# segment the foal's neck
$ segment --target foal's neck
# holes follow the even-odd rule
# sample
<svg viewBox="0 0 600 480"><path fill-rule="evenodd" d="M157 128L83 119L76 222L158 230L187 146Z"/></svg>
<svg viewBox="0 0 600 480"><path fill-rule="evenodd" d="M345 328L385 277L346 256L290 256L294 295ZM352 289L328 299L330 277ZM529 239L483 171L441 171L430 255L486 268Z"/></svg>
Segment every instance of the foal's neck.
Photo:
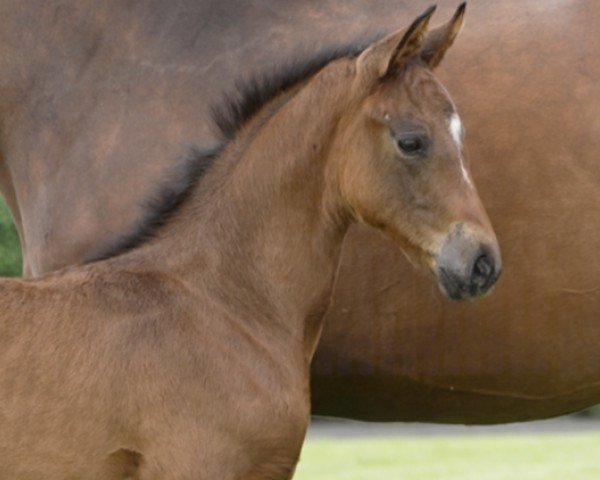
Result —
<svg viewBox="0 0 600 480"><path fill-rule="evenodd" d="M151 250L162 249L161 253L150 253L154 258L168 256L169 269L217 295L230 308L237 309L247 322L262 321L303 343L306 356L311 357L320 332L321 319L328 304L343 238L348 225L334 182L328 181L326 154L341 109L340 78L321 72L287 101L273 113L273 103L247 125L216 162L171 225L167 226L162 241L157 241Z"/></svg>

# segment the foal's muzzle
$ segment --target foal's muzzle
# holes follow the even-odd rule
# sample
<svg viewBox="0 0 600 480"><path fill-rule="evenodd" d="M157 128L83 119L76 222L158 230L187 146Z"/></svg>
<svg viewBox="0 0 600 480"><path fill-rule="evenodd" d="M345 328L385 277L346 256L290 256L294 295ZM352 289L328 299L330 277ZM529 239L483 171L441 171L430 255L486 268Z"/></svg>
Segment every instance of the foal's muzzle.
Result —
<svg viewBox="0 0 600 480"><path fill-rule="evenodd" d="M440 289L450 298L456 300L483 295L493 286L500 276L502 267L499 249L495 238L485 241L478 239L476 235L467 231L460 223L455 230L448 237L436 259L436 272Z"/></svg>

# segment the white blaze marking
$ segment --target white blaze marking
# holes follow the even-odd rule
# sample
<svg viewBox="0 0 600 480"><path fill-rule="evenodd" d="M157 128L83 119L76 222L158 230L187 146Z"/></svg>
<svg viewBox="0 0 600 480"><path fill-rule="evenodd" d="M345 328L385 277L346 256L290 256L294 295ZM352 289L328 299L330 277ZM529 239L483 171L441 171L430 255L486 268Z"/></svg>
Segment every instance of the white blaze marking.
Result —
<svg viewBox="0 0 600 480"><path fill-rule="evenodd" d="M462 148L462 129L463 129L461 120L457 113L453 113L449 121L449 127L450 133L458 149L461 150Z"/></svg>
<svg viewBox="0 0 600 480"><path fill-rule="evenodd" d="M448 127L452 138L456 145L459 153L459 158L460 166L463 178L468 185L472 187L473 185L472 181L466 169L464 164L464 160L462 154L462 137L463 129L461 120L457 113L453 113L448 123Z"/></svg>

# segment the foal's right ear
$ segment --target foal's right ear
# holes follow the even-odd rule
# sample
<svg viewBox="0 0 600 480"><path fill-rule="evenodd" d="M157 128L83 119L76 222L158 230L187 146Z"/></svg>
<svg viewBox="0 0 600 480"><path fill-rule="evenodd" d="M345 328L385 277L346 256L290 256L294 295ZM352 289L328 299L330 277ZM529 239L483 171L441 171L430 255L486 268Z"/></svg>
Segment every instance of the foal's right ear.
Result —
<svg viewBox="0 0 600 480"><path fill-rule="evenodd" d="M422 51L420 53L421 59L432 69L438 66L447 51L453 43L461 29L463 23L466 7L466 2L463 2L458 8L450 21L446 24L431 31L428 35L423 45Z"/></svg>
<svg viewBox="0 0 600 480"><path fill-rule="evenodd" d="M362 81L371 82L400 71L408 59L419 53L425 40L429 21L437 6L431 6L425 12L415 19L407 29L400 30L369 46L357 59L357 74Z"/></svg>

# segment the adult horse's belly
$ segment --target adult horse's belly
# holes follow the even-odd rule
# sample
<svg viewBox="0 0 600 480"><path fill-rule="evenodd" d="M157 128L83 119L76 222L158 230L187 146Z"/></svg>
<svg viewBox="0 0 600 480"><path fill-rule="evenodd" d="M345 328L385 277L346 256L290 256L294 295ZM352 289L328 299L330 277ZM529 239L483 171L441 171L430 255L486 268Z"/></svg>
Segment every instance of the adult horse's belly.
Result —
<svg viewBox="0 0 600 480"><path fill-rule="evenodd" d="M564 413L600 401L600 88L599 36L600 2L580 0L507 0L500 2L478 0L469 5L466 27L445 60L440 75L456 101L466 127L473 174L500 241L506 269L496 288L487 298L457 304L443 298L430 279L413 271L396 248L371 230L354 228L346 240L339 278L323 336L313 364L313 413L361 418L477 423L532 419ZM42 98L31 111L19 111L4 130L0 182L21 231L29 273L36 274L84 259L136 221L140 204L183 148L185 141L202 145L216 142L209 126L209 108L237 76L283 60L303 42L317 38L333 43L359 32L388 31L411 20L430 0L411 2L410 8L387 1L320 2L317 8L305 2L253 3L261 16L254 25L248 18L254 9L226 17L228 5L235 10L237 2L216 2L207 12L229 22L245 22L236 40L237 26L215 28L210 16L201 15L202 29L194 33L193 11L169 16L171 2L152 3L167 9L152 22L135 10L131 21L140 23L122 39L117 35L125 13L112 23L104 20L114 10L108 1L90 3L94 9L108 8L100 24L116 30L104 36L92 62L74 70L79 86L47 98L62 100L54 106ZM433 24L445 21L458 2L444 1ZM222 31L229 32L226 43L202 36ZM117 50L102 50L116 37ZM62 89L68 79L55 83Z"/></svg>
<svg viewBox="0 0 600 480"><path fill-rule="evenodd" d="M485 36L478 32L478 19L471 16L459 44L460 54L450 52L443 77L465 120L475 181L496 231L503 253L504 273L494 291L484 299L454 304L439 295L430 279L417 275L391 244L373 231L356 228L347 239L336 292L313 370L315 411L369 418L478 423L524 420L560 414L600 401L600 81L600 35L592 25L600 20L599 2L539 2L540 9L529 8L530 4L490 14Z"/></svg>

